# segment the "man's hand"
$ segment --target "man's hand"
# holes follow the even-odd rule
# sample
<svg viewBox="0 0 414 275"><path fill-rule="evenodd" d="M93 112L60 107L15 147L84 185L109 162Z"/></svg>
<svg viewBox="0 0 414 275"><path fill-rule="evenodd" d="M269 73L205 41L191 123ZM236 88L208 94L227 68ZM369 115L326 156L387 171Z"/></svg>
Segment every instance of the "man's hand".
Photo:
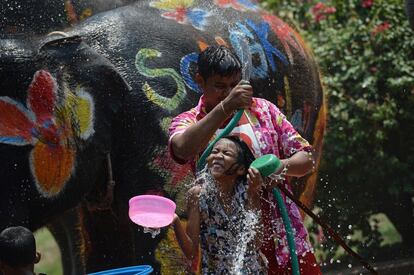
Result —
<svg viewBox="0 0 414 275"><path fill-rule="evenodd" d="M253 89L249 82L245 80L241 80L230 92L227 97L223 100L224 109L228 112L233 112L240 109L245 109L250 107L252 103L253 91Z"/></svg>

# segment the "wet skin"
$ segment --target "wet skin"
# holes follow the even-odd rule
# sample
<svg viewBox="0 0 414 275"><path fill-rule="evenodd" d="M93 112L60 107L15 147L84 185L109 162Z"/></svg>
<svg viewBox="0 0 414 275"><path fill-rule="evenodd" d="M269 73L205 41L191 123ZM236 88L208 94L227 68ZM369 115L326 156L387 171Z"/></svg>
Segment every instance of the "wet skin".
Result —
<svg viewBox="0 0 414 275"><path fill-rule="evenodd" d="M218 182L222 183L233 182L239 176L243 175L245 172L245 167L237 163L237 159L239 151L235 144L231 141L227 139L220 139L213 148L211 153L207 159L208 166L211 174Z"/></svg>

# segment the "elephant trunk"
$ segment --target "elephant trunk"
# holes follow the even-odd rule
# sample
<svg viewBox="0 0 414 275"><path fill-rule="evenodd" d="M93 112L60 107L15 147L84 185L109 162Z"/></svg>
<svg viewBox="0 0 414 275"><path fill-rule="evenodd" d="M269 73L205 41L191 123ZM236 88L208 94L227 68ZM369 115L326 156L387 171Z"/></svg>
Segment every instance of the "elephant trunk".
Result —
<svg viewBox="0 0 414 275"><path fill-rule="evenodd" d="M414 0L406 0L405 3L406 12L408 17L411 28L414 30Z"/></svg>

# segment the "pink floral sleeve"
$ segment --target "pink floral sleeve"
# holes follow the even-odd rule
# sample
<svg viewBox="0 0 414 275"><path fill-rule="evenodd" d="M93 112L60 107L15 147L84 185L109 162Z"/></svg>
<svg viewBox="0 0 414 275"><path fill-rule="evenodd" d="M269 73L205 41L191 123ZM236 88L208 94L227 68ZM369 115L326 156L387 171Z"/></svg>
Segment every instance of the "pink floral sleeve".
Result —
<svg viewBox="0 0 414 275"><path fill-rule="evenodd" d="M195 110L191 109L192 110L182 113L174 118L173 119L169 128L169 136L168 147L170 155L177 163L182 164L186 163L186 161L180 159L175 156L173 151L172 149L171 142L172 138L176 135L184 132L187 128L196 123L196 119Z"/></svg>
<svg viewBox="0 0 414 275"><path fill-rule="evenodd" d="M271 114L272 120L278 134L279 138L278 143L280 153L285 159L300 151L304 151L311 152L312 148L308 141L303 138L294 128L291 123L287 120L286 116L273 104L269 102L269 110Z"/></svg>

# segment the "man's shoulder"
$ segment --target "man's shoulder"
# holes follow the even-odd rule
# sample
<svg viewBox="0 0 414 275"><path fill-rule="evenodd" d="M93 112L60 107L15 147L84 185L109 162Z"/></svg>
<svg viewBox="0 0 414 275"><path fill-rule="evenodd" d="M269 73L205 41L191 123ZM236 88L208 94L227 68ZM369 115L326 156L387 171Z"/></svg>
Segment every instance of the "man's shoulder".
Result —
<svg viewBox="0 0 414 275"><path fill-rule="evenodd" d="M277 106L271 102L267 100L266 99L253 97L253 101L252 108L253 111L257 111L259 110L262 112L266 110L272 109L273 110L279 110Z"/></svg>
<svg viewBox="0 0 414 275"><path fill-rule="evenodd" d="M262 104L270 105L274 105L274 104L267 100L263 98L254 97L252 98L254 102Z"/></svg>
<svg viewBox="0 0 414 275"><path fill-rule="evenodd" d="M197 114L197 110L194 106L194 108L192 108L177 115L174 119L181 118L195 118Z"/></svg>

